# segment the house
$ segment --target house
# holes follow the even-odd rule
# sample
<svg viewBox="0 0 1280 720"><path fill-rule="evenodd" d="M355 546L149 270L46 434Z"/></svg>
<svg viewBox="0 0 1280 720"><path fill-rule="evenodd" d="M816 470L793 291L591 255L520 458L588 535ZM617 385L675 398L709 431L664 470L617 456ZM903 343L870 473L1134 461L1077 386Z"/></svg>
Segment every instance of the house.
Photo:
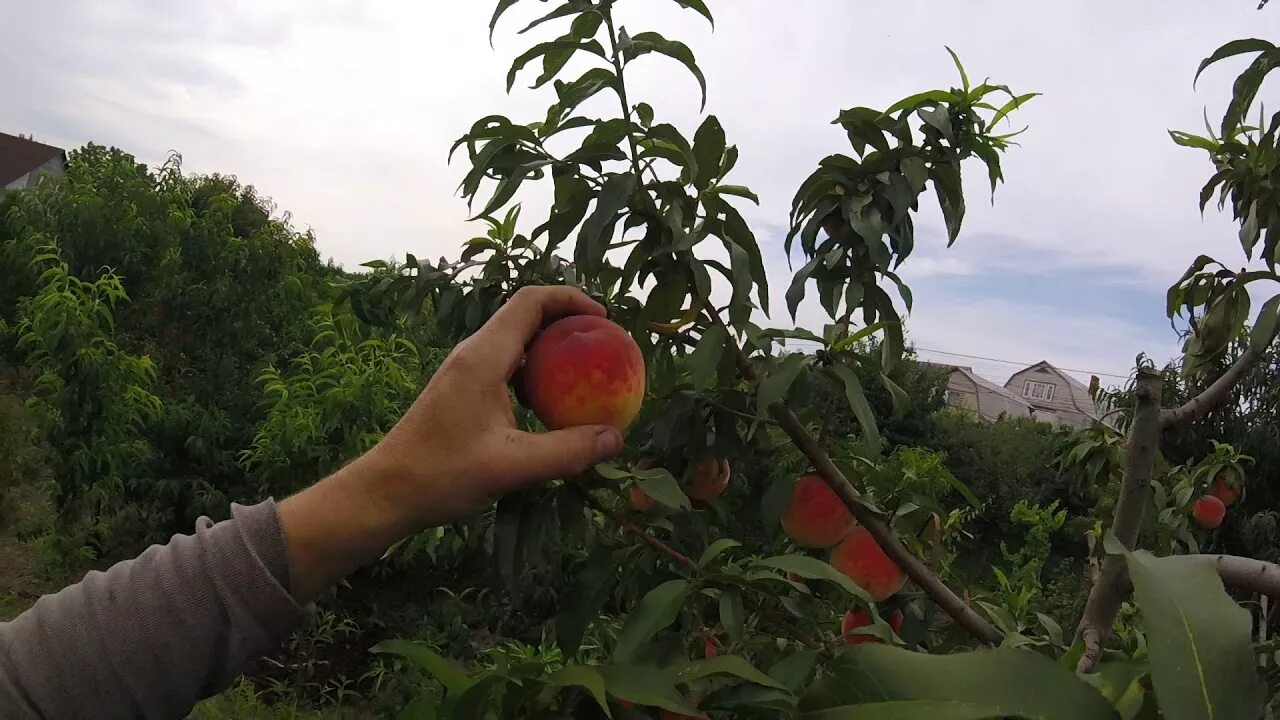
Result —
<svg viewBox="0 0 1280 720"><path fill-rule="evenodd" d="M1004 389L1034 407L1036 417L1060 426L1075 428L1089 427L1103 420L1087 386L1044 360L1013 374L1005 384Z"/></svg>
<svg viewBox="0 0 1280 720"><path fill-rule="evenodd" d="M45 175L61 175L65 170L67 158L64 150L37 142L28 136L17 136L0 133L0 190L10 190L23 189L35 186Z"/></svg>
<svg viewBox="0 0 1280 720"><path fill-rule="evenodd" d="M1034 407L999 385L977 375L971 367L939 364L924 362L923 364L945 372L948 379L946 390L946 404L951 407L961 408L972 412L982 419L993 422L1002 418L1034 417Z"/></svg>

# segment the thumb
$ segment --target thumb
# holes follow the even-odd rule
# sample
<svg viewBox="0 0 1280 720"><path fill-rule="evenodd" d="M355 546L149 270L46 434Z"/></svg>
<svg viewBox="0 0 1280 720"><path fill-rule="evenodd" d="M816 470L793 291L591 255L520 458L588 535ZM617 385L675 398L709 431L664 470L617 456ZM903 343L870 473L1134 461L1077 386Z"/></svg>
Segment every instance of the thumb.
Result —
<svg viewBox="0 0 1280 720"><path fill-rule="evenodd" d="M511 477L516 485L526 485L579 474L596 464L614 457L623 449L623 435L617 428L606 425L586 425L542 433L513 432L512 440L506 446L508 466L512 469Z"/></svg>

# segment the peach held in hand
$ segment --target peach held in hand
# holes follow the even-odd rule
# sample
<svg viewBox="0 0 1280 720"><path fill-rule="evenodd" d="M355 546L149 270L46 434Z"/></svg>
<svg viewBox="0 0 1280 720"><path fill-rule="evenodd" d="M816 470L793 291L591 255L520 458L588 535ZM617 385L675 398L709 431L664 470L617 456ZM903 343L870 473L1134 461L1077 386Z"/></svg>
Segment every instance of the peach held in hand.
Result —
<svg viewBox="0 0 1280 720"><path fill-rule="evenodd" d="M855 526L855 520L841 500L825 481L817 475L809 474L799 478L793 489L787 509L781 520L782 527L785 533L799 544L807 547L823 549L832 547L842 540Z"/></svg>
<svg viewBox="0 0 1280 720"><path fill-rule="evenodd" d="M899 591L905 583L906 577L899 567L887 556L866 528L858 526L841 543L832 550L829 562L833 567L844 574L865 591L877 602L884 601Z"/></svg>
<svg viewBox="0 0 1280 720"><path fill-rule="evenodd" d="M573 426L603 424L625 430L638 413L644 397L645 385L645 365L640 349L630 335L617 325L601 317L580 315L563 318L550 325L530 344L520 379L523 403L549 428L555 430Z"/></svg>

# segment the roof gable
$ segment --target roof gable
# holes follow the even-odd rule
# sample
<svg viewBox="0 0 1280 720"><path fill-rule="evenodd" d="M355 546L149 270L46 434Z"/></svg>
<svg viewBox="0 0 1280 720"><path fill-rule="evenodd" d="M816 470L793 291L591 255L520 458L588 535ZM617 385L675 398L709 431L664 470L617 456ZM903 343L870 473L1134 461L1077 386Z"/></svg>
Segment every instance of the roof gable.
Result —
<svg viewBox="0 0 1280 720"><path fill-rule="evenodd" d="M65 157L65 153L62 149L17 136L0 133L0 188L18 178L29 173L55 157Z"/></svg>

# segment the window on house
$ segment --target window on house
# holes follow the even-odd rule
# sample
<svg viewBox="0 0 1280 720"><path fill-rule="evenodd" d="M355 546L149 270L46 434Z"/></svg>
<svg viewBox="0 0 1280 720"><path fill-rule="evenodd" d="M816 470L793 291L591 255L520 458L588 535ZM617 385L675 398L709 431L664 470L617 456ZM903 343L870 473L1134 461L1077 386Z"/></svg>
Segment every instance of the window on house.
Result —
<svg viewBox="0 0 1280 720"><path fill-rule="evenodd" d="M1024 387L1023 396L1032 399L1045 401L1049 401L1053 400L1055 388L1055 384L1032 381L1026 381Z"/></svg>

